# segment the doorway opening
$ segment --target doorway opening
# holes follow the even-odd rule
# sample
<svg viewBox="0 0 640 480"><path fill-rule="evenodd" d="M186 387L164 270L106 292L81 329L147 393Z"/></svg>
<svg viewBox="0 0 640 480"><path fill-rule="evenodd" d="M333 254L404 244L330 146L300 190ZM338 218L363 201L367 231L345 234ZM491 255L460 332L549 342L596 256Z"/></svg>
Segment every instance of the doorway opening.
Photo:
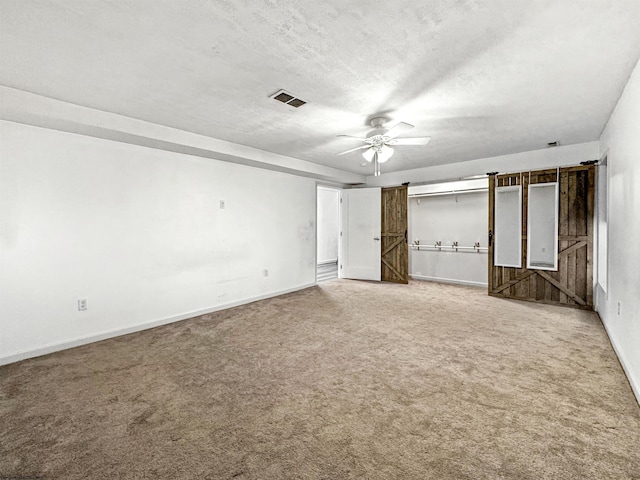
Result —
<svg viewBox="0 0 640 480"><path fill-rule="evenodd" d="M334 279L339 277L340 235L340 189L317 185L317 217L316 282L322 282Z"/></svg>

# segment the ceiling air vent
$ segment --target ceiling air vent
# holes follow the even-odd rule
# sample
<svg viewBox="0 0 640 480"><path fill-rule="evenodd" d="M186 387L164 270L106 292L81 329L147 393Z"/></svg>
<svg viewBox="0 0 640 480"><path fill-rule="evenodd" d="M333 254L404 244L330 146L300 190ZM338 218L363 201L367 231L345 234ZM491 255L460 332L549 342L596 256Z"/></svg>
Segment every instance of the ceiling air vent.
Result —
<svg viewBox="0 0 640 480"><path fill-rule="evenodd" d="M282 89L269 96L280 102L295 108L298 108L306 103L306 102L300 99L296 98L292 95Z"/></svg>

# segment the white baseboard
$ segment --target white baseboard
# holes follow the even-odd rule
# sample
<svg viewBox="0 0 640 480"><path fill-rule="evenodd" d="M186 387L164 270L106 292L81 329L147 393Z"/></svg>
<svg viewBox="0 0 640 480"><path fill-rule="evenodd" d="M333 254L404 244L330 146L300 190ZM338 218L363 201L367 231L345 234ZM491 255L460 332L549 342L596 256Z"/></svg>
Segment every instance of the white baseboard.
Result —
<svg viewBox="0 0 640 480"><path fill-rule="evenodd" d="M633 392L639 405L640 405L640 384L639 380L634 377L630 368L622 352L617 345L611 334L609 330L606 322L604 322L600 316L599 312L597 312L601 322L604 327L611 344L618 359L621 365Z"/></svg>
<svg viewBox="0 0 640 480"><path fill-rule="evenodd" d="M439 277L426 276L413 274L409 274L410 277L417 280L421 280L438 282L445 283L462 285L469 286L481 287L488 288L488 283L470 281L464 280L443 278Z"/></svg>
<svg viewBox="0 0 640 480"><path fill-rule="evenodd" d="M152 328L163 325L238 306L273 297L305 289L318 284L314 282L289 289L288 289L223 304L208 308L176 315L134 325L129 327L106 331L83 337L77 338L67 341L46 345L42 347L26 351L16 353L6 356L0 357L0 365L4 365L83 345Z"/></svg>

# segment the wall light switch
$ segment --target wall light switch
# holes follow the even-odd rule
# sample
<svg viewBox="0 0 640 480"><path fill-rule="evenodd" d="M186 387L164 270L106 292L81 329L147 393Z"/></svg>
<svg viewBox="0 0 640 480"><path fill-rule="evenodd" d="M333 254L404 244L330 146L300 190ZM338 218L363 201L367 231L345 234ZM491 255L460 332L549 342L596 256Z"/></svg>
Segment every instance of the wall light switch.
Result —
<svg viewBox="0 0 640 480"><path fill-rule="evenodd" d="M78 299L78 310L81 311L87 310L88 306L88 304L87 299Z"/></svg>
<svg viewBox="0 0 640 480"><path fill-rule="evenodd" d="M219 203L219 208L221 209L225 209L225 202L224 200L220 200Z"/></svg>

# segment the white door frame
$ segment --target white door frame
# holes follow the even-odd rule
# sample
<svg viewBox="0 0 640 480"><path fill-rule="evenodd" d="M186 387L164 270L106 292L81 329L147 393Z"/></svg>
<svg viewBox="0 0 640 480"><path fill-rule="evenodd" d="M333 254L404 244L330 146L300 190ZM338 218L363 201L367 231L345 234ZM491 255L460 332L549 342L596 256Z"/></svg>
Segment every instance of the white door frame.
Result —
<svg viewBox="0 0 640 480"><path fill-rule="evenodd" d="M343 189L339 187L323 184L319 182L316 182L316 195L315 199L316 205L315 211L316 219L315 217L316 227L316 238L314 255L315 271L315 278L317 282L318 268L318 231L319 227L318 218L318 192L320 189L329 190L333 190L337 192L339 200L338 203L338 218L339 232L337 232L338 238L338 272L340 277L340 266L342 259L342 243L341 239L342 221L342 211L340 201L341 203L342 193Z"/></svg>

